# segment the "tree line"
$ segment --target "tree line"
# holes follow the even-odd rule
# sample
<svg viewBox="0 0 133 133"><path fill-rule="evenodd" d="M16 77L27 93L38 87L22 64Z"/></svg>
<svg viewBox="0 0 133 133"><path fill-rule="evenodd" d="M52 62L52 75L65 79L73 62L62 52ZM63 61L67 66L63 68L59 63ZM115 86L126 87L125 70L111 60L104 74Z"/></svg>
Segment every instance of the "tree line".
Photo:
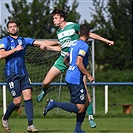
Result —
<svg viewBox="0 0 133 133"><path fill-rule="evenodd" d="M94 11L91 13L92 17L92 19L90 23L89 23L91 28L94 33L99 34L99 35L114 41L115 45L112 47L110 47L99 41L95 41L95 60L99 70L101 65L104 70L107 69L117 69L121 70L126 69L131 69L133 64L132 47L132 0L107 0L109 1L101 0L93 0L93 4L94 8L90 10ZM73 2L71 6L68 5L68 0L33 0L33 2L29 2L26 0L20 0L18 1L12 0L11 5L12 3L12 9L7 2L5 5L10 15L7 21L5 18L5 24L8 20L13 19L15 20L19 23L20 27L20 36L33 37L31 38L42 39L56 39L56 31L58 27L53 26L52 18L50 14L51 12L54 8L58 8L62 9L67 12L67 21L71 21L74 22L79 23L80 15L76 10L79 5L79 3L75 0ZM0 27L0 39L8 34L5 29L5 28ZM85 19L83 23L88 23ZM88 7L89 9L89 4Z"/></svg>

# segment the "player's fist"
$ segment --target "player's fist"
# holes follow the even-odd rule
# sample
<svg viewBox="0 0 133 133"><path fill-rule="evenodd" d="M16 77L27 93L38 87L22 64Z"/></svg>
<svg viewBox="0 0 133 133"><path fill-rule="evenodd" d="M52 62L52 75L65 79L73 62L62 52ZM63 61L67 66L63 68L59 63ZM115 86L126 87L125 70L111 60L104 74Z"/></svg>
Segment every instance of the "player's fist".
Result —
<svg viewBox="0 0 133 133"><path fill-rule="evenodd" d="M109 41L106 43L110 46L114 45L114 41Z"/></svg>
<svg viewBox="0 0 133 133"><path fill-rule="evenodd" d="M46 46L44 45L40 45L40 49L45 50L46 48Z"/></svg>
<svg viewBox="0 0 133 133"><path fill-rule="evenodd" d="M24 49L23 48L22 44L20 44L16 46L15 51L19 51Z"/></svg>

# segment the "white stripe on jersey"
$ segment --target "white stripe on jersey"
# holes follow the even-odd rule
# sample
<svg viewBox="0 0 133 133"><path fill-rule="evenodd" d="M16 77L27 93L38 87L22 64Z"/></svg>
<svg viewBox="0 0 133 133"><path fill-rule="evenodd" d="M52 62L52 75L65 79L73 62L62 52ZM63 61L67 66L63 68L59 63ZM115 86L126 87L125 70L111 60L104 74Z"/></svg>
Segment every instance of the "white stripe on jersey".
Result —
<svg viewBox="0 0 133 133"><path fill-rule="evenodd" d="M71 35L75 34L75 30L74 29L70 29L65 31L64 31L58 34L58 38L59 40L65 37L71 36Z"/></svg>

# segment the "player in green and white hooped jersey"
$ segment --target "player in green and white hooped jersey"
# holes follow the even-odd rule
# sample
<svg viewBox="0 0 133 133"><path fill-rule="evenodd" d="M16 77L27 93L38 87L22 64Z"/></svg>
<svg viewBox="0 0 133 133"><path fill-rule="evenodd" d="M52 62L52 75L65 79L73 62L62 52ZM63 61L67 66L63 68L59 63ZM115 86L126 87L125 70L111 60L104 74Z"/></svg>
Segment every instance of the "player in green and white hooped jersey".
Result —
<svg viewBox="0 0 133 133"><path fill-rule="evenodd" d="M78 24L70 22L67 22L65 21L66 17L65 12L61 10L57 9L55 9L52 13L54 25L57 26L59 26L59 28L57 32L58 42L55 42L55 44L58 43L59 45L59 47L58 48L55 46L51 46L51 49L50 46L45 46L50 48L47 49L52 50L61 49L61 53L60 57L59 57L51 68L48 72L42 84L43 88L41 93L39 94L37 98L37 102L41 102L46 94L48 93L48 89L50 85L50 84L56 77L62 73L68 68L63 62L64 57L67 53L72 42L78 39L79 37L79 32L80 26ZM103 41L110 45L113 45L114 43L114 42L104 38L96 34L90 32L89 35L89 37L95 39ZM88 113L89 115L92 115L92 107L91 105L91 109L87 109L90 110ZM90 125L92 128L97 126L96 125L95 123L93 125L90 123ZM90 121L94 118L92 117L88 117L92 119L88 119L90 120L88 121L93 122L95 121ZM91 103L89 104L92 105ZM91 112L91 114L89 113Z"/></svg>

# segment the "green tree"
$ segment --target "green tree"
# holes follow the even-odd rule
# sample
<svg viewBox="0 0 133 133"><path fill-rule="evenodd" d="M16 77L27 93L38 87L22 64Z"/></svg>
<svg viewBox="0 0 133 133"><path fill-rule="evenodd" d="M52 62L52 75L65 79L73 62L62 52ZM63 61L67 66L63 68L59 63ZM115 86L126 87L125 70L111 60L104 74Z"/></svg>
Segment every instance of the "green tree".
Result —
<svg viewBox="0 0 133 133"><path fill-rule="evenodd" d="M68 3L68 0L54 0L53 4L54 3L53 7L54 5L55 8L64 9L62 10L66 11L67 15L67 21L69 21L73 22L78 23L80 18L80 14L76 11L77 6L78 8L79 2L78 4L77 0L74 0L72 6L70 7L69 5L68 7L66 3Z"/></svg>
<svg viewBox="0 0 133 133"><path fill-rule="evenodd" d="M107 4L105 4L105 0L93 0L94 9L95 13L92 13L93 19L91 22L91 26L94 27L95 33L99 34L109 39L114 40L115 44L115 46L111 47L108 46L104 44L105 45L96 45L96 62L99 66L102 65L103 65L105 69L107 65L108 68L119 69L132 68L132 42L131 37L132 31L131 27L132 15L132 9L131 4L132 6L132 0L108 0Z"/></svg>
<svg viewBox="0 0 133 133"><path fill-rule="evenodd" d="M60 0L56 1L57 0L50 1L52 0L33 0L33 2L27 2L27 0L12 0L12 4L13 10L11 10L11 7L6 3L5 5L8 10L8 12L10 13L10 17L9 15L8 20L12 19L16 20L20 25L20 35L23 36L30 37L38 39L42 38L47 38L51 39L57 38L56 35L56 30L57 28L53 25L52 18L50 14L53 9L55 8L59 8L65 11L67 11L68 16L68 20L75 21L73 22L78 22L80 18L79 12L78 14L76 11L77 6L78 8L78 3L74 0L72 5L71 7L66 4L68 4L68 0L63 0L65 1ZM3 36L7 35L7 34L4 29L1 28L2 33L1 36ZM5 24L7 21L7 20L5 20Z"/></svg>
<svg viewBox="0 0 133 133"><path fill-rule="evenodd" d="M17 21L20 25L20 31L19 35L21 36L30 37L38 39L56 39L57 37L56 35L56 31L58 27L55 27L52 20L51 13L54 8L58 8L63 10L66 11L68 16L67 20L69 21L78 22L80 18L79 12L78 14L76 11L77 6L78 8L78 3L74 0L73 3L71 7L66 4L68 4L68 0L33 0L33 2L28 3L27 0L12 0L12 5L13 9L11 11L11 7L6 3L5 5L10 15L8 18L8 20L13 19ZM47 60L46 56L43 51L40 51L39 47L38 49L33 47L33 48L30 47L27 51L27 56L26 60L31 63L38 63L42 64ZM7 35L6 30L1 28L2 33L1 36L3 36ZM57 58L54 53L50 54L51 53L46 53L52 56L50 57L53 58ZM7 20L5 20L5 23L7 23ZM31 59L28 57L32 57Z"/></svg>

